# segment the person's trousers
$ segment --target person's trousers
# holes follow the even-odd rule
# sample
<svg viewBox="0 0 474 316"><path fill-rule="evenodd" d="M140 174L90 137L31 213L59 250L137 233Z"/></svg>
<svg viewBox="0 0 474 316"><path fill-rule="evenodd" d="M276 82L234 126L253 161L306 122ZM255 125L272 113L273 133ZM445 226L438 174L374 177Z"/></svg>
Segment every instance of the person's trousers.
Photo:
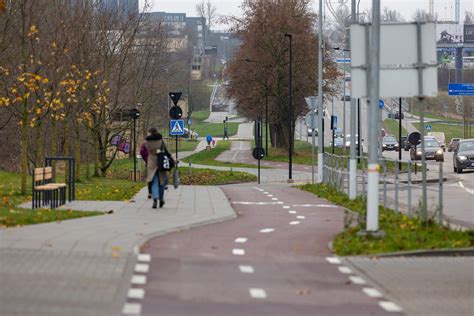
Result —
<svg viewBox="0 0 474 316"><path fill-rule="evenodd" d="M160 173L156 172L151 183L151 187L152 195L153 199L159 199L160 201L164 201L164 190L166 183L160 184L159 174Z"/></svg>

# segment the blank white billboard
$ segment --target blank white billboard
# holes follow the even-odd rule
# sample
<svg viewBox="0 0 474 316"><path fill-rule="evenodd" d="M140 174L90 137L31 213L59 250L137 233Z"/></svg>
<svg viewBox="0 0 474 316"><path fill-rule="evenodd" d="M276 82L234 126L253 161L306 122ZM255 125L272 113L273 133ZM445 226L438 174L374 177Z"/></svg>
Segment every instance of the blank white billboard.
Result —
<svg viewBox="0 0 474 316"><path fill-rule="evenodd" d="M426 96L436 96L438 91L437 80L436 35L436 28L434 23L421 24L421 41L422 63L428 67L423 69L422 92L419 91L417 66L418 60L418 44L416 24L382 24L380 32L380 97L403 97ZM367 58L368 50L366 34L366 25L354 24L351 28L351 54L352 98L364 98L368 97L367 86Z"/></svg>

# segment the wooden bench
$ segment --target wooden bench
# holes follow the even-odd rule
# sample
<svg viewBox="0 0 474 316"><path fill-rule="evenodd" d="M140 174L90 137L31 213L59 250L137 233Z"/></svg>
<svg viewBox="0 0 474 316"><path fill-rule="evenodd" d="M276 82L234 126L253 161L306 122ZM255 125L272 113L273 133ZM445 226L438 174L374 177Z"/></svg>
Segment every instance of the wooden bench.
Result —
<svg viewBox="0 0 474 316"><path fill-rule="evenodd" d="M32 190L32 208L34 209L45 205L49 205L53 209L57 207L66 203L66 183L54 183L53 178L53 174L52 167L45 167L43 168L35 168L33 173Z"/></svg>

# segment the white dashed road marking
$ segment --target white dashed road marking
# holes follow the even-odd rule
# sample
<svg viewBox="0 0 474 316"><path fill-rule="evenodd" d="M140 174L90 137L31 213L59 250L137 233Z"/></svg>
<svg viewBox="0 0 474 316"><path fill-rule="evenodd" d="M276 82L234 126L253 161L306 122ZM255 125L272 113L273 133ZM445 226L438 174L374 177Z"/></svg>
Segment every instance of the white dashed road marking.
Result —
<svg viewBox="0 0 474 316"><path fill-rule="evenodd" d="M285 209L289 209L291 207L289 206L281 206Z"/></svg>
<svg viewBox="0 0 474 316"><path fill-rule="evenodd" d="M267 195L270 193L268 192L264 191L266 192L262 192Z"/></svg>
<svg viewBox="0 0 474 316"><path fill-rule="evenodd" d="M245 255L245 251L244 249L240 249L236 248L232 250L232 254L235 255Z"/></svg>
<svg viewBox="0 0 474 316"><path fill-rule="evenodd" d="M289 213L292 214L296 214L297 212L293 210L290 210Z"/></svg>
<svg viewBox="0 0 474 316"><path fill-rule="evenodd" d="M300 224L300 221L293 221L288 224L292 225L296 225Z"/></svg>
<svg viewBox="0 0 474 316"><path fill-rule="evenodd" d="M270 228L266 228L259 231L262 233L269 233L274 231L276 229Z"/></svg>
<svg viewBox="0 0 474 316"><path fill-rule="evenodd" d="M350 281L355 284L359 284L361 285L366 284L366 282L363 278L356 276L349 276Z"/></svg>
<svg viewBox="0 0 474 316"><path fill-rule="evenodd" d="M146 284L146 276L142 275L133 275L131 281L132 284L138 285L142 285Z"/></svg>
<svg viewBox="0 0 474 316"><path fill-rule="evenodd" d="M338 267L338 269L341 273L346 274L351 274L352 272L353 271L349 268L345 266L340 266L342 267Z"/></svg>
<svg viewBox="0 0 474 316"><path fill-rule="evenodd" d="M389 312L401 312L402 310L402 308L394 303L389 301L380 301L379 304L383 309Z"/></svg>
<svg viewBox="0 0 474 316"><path fill-rule="evenodd" d="M243 243L247 242L248 239L244 237L238 237L240 238L236 238L234 241L237 243Z"/></svg>
<svg viewBox="0 0 474 316"><path fill-rule="evenodd" d="M149 265L147 264L136 264L135 267L135 272L142 273L147 273L149 270Z"/></svg>
<svg viewBox="0 0 474 316"><path fill-rule="evenodd" d="M378 298L384 296L379 291L373 288L363 288L362 291L367 295L370 297L373 297Z"/></svg>
<svg viewBox="0 0 474 316"><path fill-rule="evenodd" d="M125 315L139 315L141 312L141 304L133 303L126 303L123 308L121 312Z"/></svg>
<svg viewBox="0 0 474 316"><path fill-rule="evenodd" d="M305 219L305 216L297 216L298 219Z"/></svg>
<svg viewBox="0 0 474 316"><path fill-rule="evenodd" d="M252 266L246 265L240 265L239 268L240 272L243 273L254 273L254 268Z"/></svg>
<svg viewBox="0 0 474 316"><path fill-rule="evenodd" d="M273 195L271 194L266 195L269 197L273 197Z"/></svg>
<svg viewBox="0 0 474 316"><path fill-rule="evenodd" d="M274 202L253 202L239 201L235 201L230 203L232 203L232 204L249 205L275 205L279 203Z"/></svg>
<svg viewBox="0 0 474 316"><path fill-rule="evenodd" d="M264 289L256 288L250 288L249 291L252 298L254 298L263 299L267 297L266 293Z"/></svg>
<svg viewBox="0 0 474 316"><path fill-rule="evenodd" d="M278 198L272 198L273 201L278 201Z"/></svg>
<svg viewBox="0 0 474 316"><path fill-rule="evenodd" d="M335 205L319 204L304 204L302 205L292 205L295 207L315 207L330 208L334 208L339 207Z"/></svg>
<svg viewBox="0 0 474 316"><path fill-rule="evenodd" d="M285 204L283 202L279 201L276 203L280 205Z"/></svg>
<svg viewBox="0 0 474 316"><path fill-rule="evenodd" d="M138 261L141 262L151 262L151 256L148 254L138 254Z"/></svg>
<svg viewBox="0 0 474 316"><path fill-rule="evenodd" d="M326 257L326 259L329 263L334 264L341 264L341 262L339 258L335 257Z"/></svg>
<svg viewBox="0 0 474 316"><path fill-rule="evenodd" d="M128 290L128 298L133 299L143 299L145 295L145 290L140 288L132 288Z"/></svg>

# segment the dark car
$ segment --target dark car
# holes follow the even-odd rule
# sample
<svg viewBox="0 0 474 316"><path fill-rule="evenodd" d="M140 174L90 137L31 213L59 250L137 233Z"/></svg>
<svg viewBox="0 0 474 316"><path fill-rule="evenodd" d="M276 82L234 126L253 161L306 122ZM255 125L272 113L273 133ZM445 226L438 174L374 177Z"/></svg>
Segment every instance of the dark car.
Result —
<svg viewBox="0 0 474 316"><path fill-rule="evenodd" d="M444 162L444 153L438 142L434 139L429 138L425 138L425 159L428 160L434 160ZM410 149L410 156L411 160L421 160L422 154L421 148L421 144L416 147L417 148L413 147Z"/></svg>
<svg viewBox="0 0 474 316"><path fill-rule="evenodd" d="M459 147L455 151L453 157L453 164L454 172L461 173L465 169L474 169L474 139L467 139L459 141Z"/></svg>
<svg viewBox="0 0 474 316"><path fill-rule="evenodd" d="M394 150L398 151L399 149L399 145L395 137L391 136L384 136L382 140L382 151L387 151Z"/></svg>
<svg viewBox="0 0 474 316"><path fill-rule="evenodd" d="M342 98L341 96L341 101L351 101L351 99L350 95L345 95L345 98L344 95Z"/></svg>
<svg viewBox="0 0 474 316"><path fill-rule="evenodd" d="M449 143L448 146L448 152L455 151L456 151L457 148L461 139L459 138L452 138Z"/></svg>
<svg viewBox="0 0 474 316"><path fill-rule="evenodd" d="M403 112L398 112L398 111L396 112L392 112L388 113L388 118L395 119L400 119L401 117L402 121L404 119L404 115Z"/></svg>

